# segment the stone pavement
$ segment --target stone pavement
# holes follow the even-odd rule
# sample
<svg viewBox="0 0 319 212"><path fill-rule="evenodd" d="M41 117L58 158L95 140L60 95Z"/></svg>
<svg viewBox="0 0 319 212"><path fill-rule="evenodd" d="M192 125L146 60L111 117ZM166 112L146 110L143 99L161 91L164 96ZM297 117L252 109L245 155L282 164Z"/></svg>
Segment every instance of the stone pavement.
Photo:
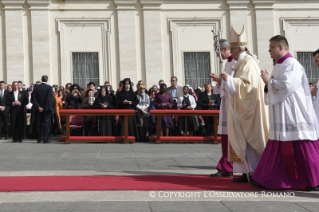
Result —
<svg viewBox="0 0 319 212"><path fill-rule="evenodd" d="M143 143L127 144L105 143L73 143L69 145L56 142L49 144L38 144L33 140L28 140L23 143L12 143L0 139L0 176L31 176L74 175L144 175L153 174L202 174L207 175L213 173L221 154L220 145L206 144L149 144ZM266 190L255 193L251 191L209 191L81 191L47 192L40 191L30 192L0 192L0 211L137 211L152 211L195 211L276 211L319 211L319 192L291 191L274 191ZM280 194L287 194L289 197L276 197Z"/></svg>

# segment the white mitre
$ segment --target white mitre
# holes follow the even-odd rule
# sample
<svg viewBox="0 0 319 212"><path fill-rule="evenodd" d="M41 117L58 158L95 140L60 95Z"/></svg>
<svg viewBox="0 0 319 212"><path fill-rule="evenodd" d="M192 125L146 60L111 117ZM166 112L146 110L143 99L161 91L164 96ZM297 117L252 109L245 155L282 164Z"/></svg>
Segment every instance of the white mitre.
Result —
<svg viewBox="0 0 319 212"><path fill-rule="evenodd" d="M246 46L247 44L247 38L244 26L243 26L242 30L239 34L235 31L233 27L231 28L230 37L231 35L230 44L232 46Z"/></svg>
<svg viewBox="0 0 319 212"><path fill-rule="evenodd" d="M257 56L253 54L248 50L247 45L247 38L244 26L243 24L243 27L240 33L239 34L235 31L233 27L231 28L230 37L231 35L230 44L232 46L245 46L247 54L248 54L254 58L257 63L261 63L260 62L257 58Z"/></svg>

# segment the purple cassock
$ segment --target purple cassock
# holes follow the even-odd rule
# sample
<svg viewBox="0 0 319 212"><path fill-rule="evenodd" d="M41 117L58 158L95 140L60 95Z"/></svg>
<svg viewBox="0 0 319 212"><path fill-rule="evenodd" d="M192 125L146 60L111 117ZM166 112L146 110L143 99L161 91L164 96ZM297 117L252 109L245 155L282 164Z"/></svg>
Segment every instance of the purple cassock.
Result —
<svg viewBox="0 0 319 212"><path fill-rule="evenodd" d="M153 102L156 109L170 109L173 105L173 101L172 97L170 93L166 92L164 95L160 93L158 93L155 95L154 102ZM170 128L175 126L174 125L171 116L163 116L162 115L160 125L161 123L161 128L166 127Z"/></svg>
<svg viewBox="0 0 319 212"><path fill-rule="evenodd" d="M278 61L271 74L272 76L268 83L268 93L265 94L266 102L269 106L269 139L265 149L257 167L253 174L252 179L261 185L267 188L274 189L301 188L309 186L316 187L319 185L319 130L318 121L315 114L312 103L308 80L301 64L288 53Z"/></svg>

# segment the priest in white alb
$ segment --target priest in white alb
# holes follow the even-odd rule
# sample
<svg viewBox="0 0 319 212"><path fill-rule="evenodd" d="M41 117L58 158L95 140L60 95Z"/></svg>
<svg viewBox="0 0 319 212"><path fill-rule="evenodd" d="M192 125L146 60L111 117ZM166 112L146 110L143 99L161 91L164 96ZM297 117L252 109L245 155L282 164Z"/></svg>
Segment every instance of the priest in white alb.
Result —
<svg viewBox="0 0 319 212"><path fill-rule="evenodd" d="M229 98L226 89L226 85L224 80L222 80L219 74L213 73L210 75L213 80L217 82L217 83L214 89L214 94L220 94L221 99L220 112L219 117L218 132L221 136L222 156L218 163L217 168L217 173L211 174L211 177L233 177L233 163L228 160L228 143L227 120L228 110ZM230 52L230 45L228 41L224 39L219 39L219 47L215 43L215 49L220 48L216 53L219 58L219 52L222 59L225 60L227 59L225 66L224 72L232 76L233 76L234 72L233 72L232 68L236 63L236 62Z"/></svg>
<svg viewBox="0 0 319 212"><path fill-rule="evenodd" d="M304 69L298 61L290 55L287 39L284 36L278 35L270 38L269 49L271 57L277 61L270 76L266 70L262 71L261 76L267 86L265 97L266 102L269 106L269 139L265 150L252 178L251 185L273 189L283 189L304 187L308 190L318 190L319 180L319 161L318 122L314 111L309 87L309 83Z"/></svg>
<svg viewBox="0 0 319 212"><path fill-rule="evenodd" d="M233 57L237 62L232 68L234 72L233 76L222 72L221 77L225 82L226 88L229 98L227 125L228 137L229 141L228 156L229 161L233 161L233 173L243 173L239 178L233 178L233 182L248 182L248 178L252 175L261 157L268 139L268 115L267 108L264 103L264 83L260 77L260 69L255 55L250 54L247 48L247 41L244 26L241 33L237 34L232 27L231 34L231 40L230 44L231 48L231 53Z"/></svg>

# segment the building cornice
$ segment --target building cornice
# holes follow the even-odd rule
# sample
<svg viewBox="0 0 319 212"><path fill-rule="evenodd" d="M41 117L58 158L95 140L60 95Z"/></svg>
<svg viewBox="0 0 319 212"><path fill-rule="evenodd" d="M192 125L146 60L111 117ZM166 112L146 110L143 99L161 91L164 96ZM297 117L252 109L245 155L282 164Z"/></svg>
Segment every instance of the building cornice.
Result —
<svg viewBox="0 0 319 212"><path fill-rule="evenodd" d="M250 0L226 0L227 5L228 3L229 9L247 9L250 2Z"/></svg>
<svg viewBox="0 0 319 212"><path fill-rule="evenodd" d="M255 6L256 9L272 9L274 4L277 1L273 0L252 0L252 2Z"/></svg>
<svg viewBox="0 0 319 212"><path fill-rule="evenodd" d="M134 10L136 6L137 2L137 0L113 0L114 4L116 5L118 10Z"/></svg>
<svg viewBox="0 0 319 212"><path fill-rule="evenodd" d="M163 0L140 0L141 5L143 6L143 10L159 10L163 2Z"/></svg>
<svg viewBox="0 0 319 212"><path fill-rule="evenodd" d="M50 0L27 0L27 2L30 6L30 9L47 9L50 4Z"/></svg>
<svg viewBox="0 0 319 212"><path fill-rule="evenodd" d="M3 0L0 2L4 5L4 9L10 10L10 9L12 10L23 9L23 6L25 2L24 0Z"/></svg>

